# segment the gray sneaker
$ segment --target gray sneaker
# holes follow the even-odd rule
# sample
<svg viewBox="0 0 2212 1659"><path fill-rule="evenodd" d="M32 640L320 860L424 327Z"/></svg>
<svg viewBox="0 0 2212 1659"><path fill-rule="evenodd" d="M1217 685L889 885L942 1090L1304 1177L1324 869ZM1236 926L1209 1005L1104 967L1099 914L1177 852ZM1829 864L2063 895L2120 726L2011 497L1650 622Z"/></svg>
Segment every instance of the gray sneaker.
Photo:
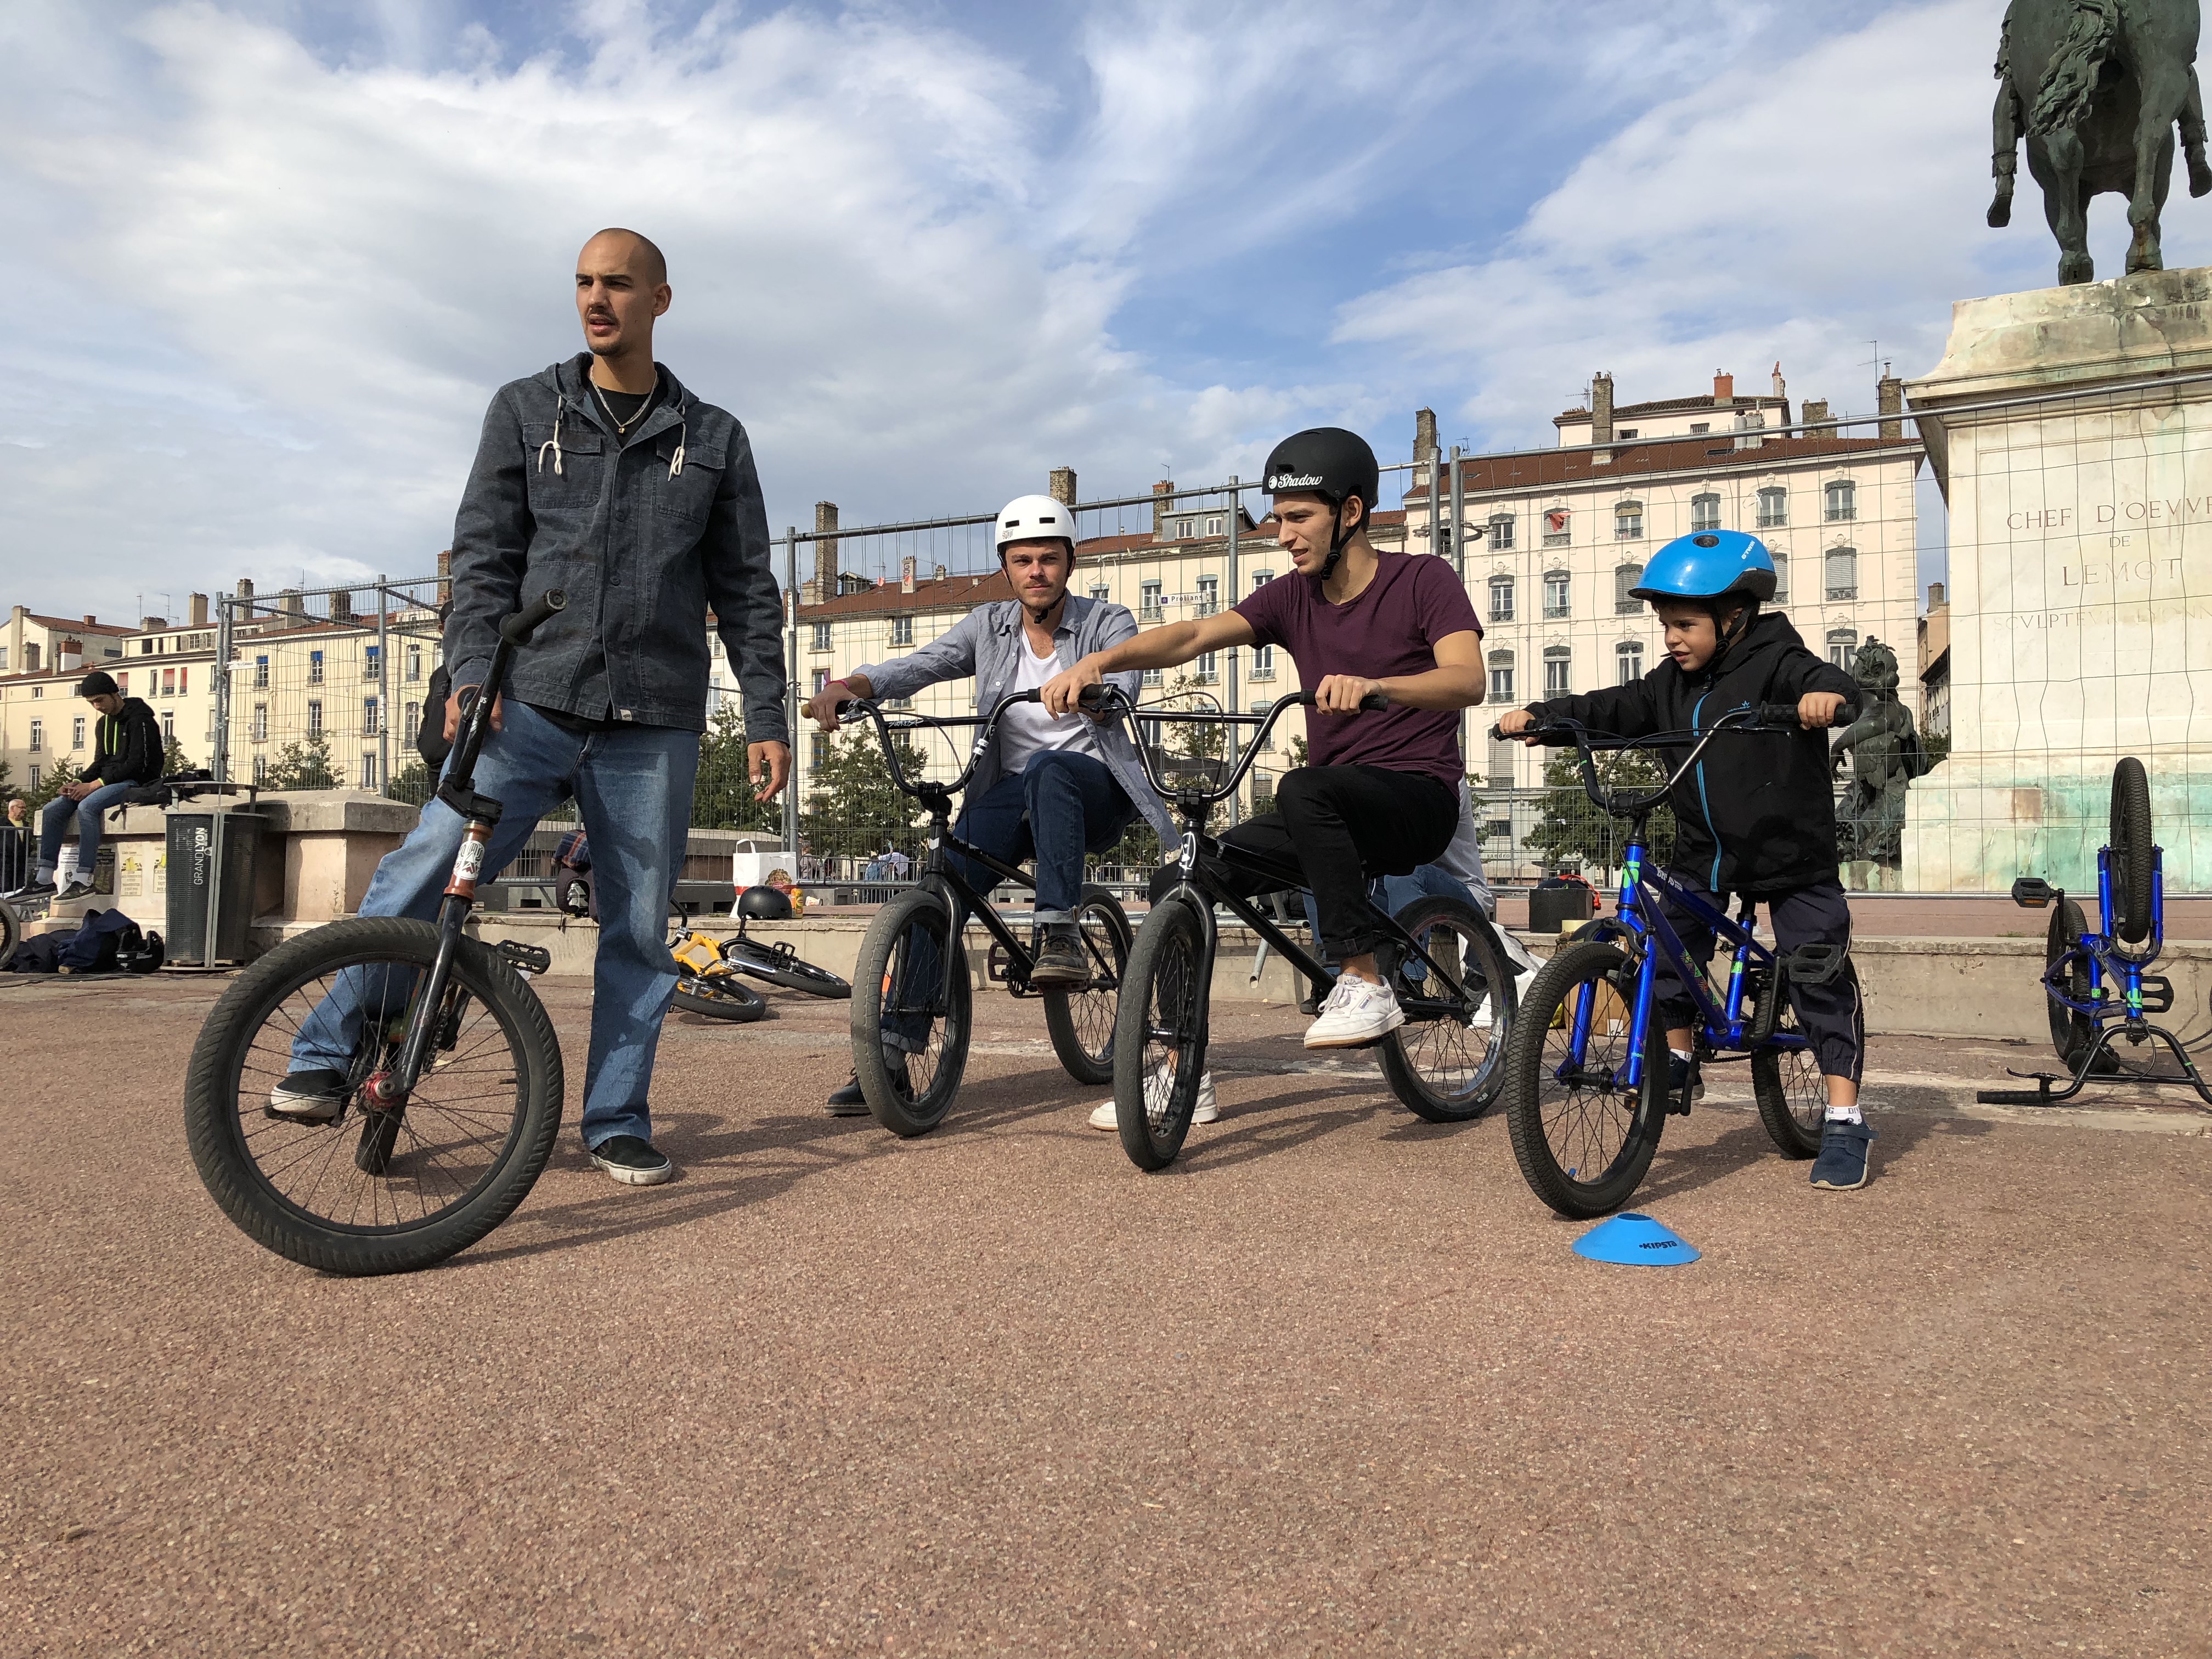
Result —
<svg viewBox="0 0 2212 1659"><path fill-rule="evenodd" d="M57 904L72 902L94 896L94 889L91 884L80 881L74 881L57 893L54 901Z"/></svg>

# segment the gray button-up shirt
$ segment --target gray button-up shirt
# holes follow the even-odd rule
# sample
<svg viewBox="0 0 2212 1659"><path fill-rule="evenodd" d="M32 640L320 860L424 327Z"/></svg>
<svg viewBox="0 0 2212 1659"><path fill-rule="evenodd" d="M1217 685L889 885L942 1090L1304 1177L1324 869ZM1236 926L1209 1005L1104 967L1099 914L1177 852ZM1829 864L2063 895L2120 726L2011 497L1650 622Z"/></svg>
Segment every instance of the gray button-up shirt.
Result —
<svg viewBox="0 0 2212 1659"><path fill-rule="evenodd" d="M1018 601L1003 600L979 606L938 639L904 657L854 670L868 679L878 699L910 696L925 686L973 675L976 681L976 712L986 716L1015 688L1024 633L1024 609ZM1127 607L1070 593L1054 636L1057 660L1061 669L1132 636L1139 630ZM1093 728L1103 758L1123 789L1167 844L1181 835L1165 805L1147 782L1123 722L1116 718ZM969 790L971 799L989 788L1003 776L1001 746L994 732L992 746L979 761ZM1142 683L1139 672L1129 671L1104 677L1134 702Z"/></svg>

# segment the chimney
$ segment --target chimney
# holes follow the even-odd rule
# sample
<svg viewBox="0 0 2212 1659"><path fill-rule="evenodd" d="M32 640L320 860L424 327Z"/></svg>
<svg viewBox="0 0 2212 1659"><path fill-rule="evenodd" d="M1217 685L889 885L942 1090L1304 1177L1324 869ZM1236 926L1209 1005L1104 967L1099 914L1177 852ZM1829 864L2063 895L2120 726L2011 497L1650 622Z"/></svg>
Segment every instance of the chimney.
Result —
<svg viewBox="0 0 2212 1659"><path fill-rule="evenodd" d="M1413 448L1413 459L1416 465L1425 465L1437 456L1438 448L1437 442L1436 417L1432 410L1423 408L1416 410L1416 428Z"/></svg>
<svg viewBox="0 0 2212 1659"><path fill-rule="evenodd" d="M84 624L88 627L97 626L97 619L95 616L91 614L86 614L82 619Z"/></svg>
<svg viewBox="0 0 2212 1659"><path fill-rule="evenodd" d="M901 592L909 595L915 592L917 563L916 558L911 555L902 557L901 570Z"/></svg>
<svg viewBox="0 0 2212 1659"><path fill-rule="evenodd" d="M1902 381L1889 372L1889 363L1884 362L1885 374L1877 384L1877 413L1886 416L1902 414ZM1883 420L1879 426L1880 436L1884 439L1900 439L1904 434L1902 421Z"/></svg>
<svg viewBox="0 0 2212 1659"><path fill-rule="evenodd" d="M149 633L160 631L166 629L168 625L167 617L150 616L143 616L141 621L141 631Z"/></svg>
<svg viewBox="0 0 2212 1659"><path fill-rule="evenodd" d="M64 639L59 642L54 664L54 672L60 673L75 672L82 667L83 648L81 641L74 637Z"/></svg>
<svg viewBox="0 0 2212 1659"><path fill-rule="evenodd" d="M943 563L937 563L933 566L933 580L939 581L945 580L947 574L947 568Z"/></svg>
<svg viewBox="0 0 2212 1659"><path fill-rule="evenodd" d="M250 600L255 596L255 587L252 580L241 578L236 582L235 597L240 599Z"/></svg>
<svg viewBox="0 0 2212 1659"><path fill-rule="evenodd" d="M1170 480L1156 483L1152 489L1155 500L1153 517L1155 538L1164 538L1167 534L1167 520L1174 504L1169 498L1172 496L1175 489L1174 483Z"/></svg>
<svg viewBox="0 0 2212 1659"><path fill-rule="evenodd" d="M331 594L329 600L329 617L332 623L349 623L353 620L352 593L349 591L340 590Z"/></svg>
<svg viewBox="0 0 2212 1659"><path fill-rule="evenodd" d="M1077 501L1077 474L1071 467L1053 468L1048 476L1048 493L1056 501L1072 507Z"/></svg>
<svg viewBox="0 0 2212 1659"><path fill-rule="evenodd" d="M839 586L841 543L833 536L817 540L814 545L815 574L811 586L811 602L820 605L837 596ZM818 533L836 531L839 526L839 509L836 502L818 501L814 507L814 530Z"/></svg>
<svg viewBox="0 0 2212 1659"><path fill-rule="evenodd" d="M207 594L195 592L188 595L188 623L191 627L204 628L209 623L210 598Z"/></svg>
<svg viewBox="0 0 2212 1659"><path fill-rule="evenodd" d="M295 588L280 589L279 626L289 629L301 625L306 620L304 600L299 591Z"/></svg>
<svg viewBox="0 0 2212 1659"><path fill-rule="evenodd" d="M1804 404L1802 413L1803 422L1809 424L1828 421L1831 417L1830 405L1826 400L1808 400ZM1835 434L1832 432L1808 435L1832 436Z"/></svg>
<svg viewBox="0 0 2212 1659"><path fill-rule="evenodd" d="M442 605L451 601L451 574L452 550L441 550L436 561L437 590L438 601Z"/></svg>
<svg viewBox="0 0 2212 1659"><path fill-rule="evenodd" d="M1944 608L1947 603L1945 585L1941 582L1929 584L1927 593L1927 609L1931 611Z"/></svg>
<svg viewBox="0 0 2212 1659"><path fill-rule="evenodd" d="M1592 427L1592 443L1599 447L1592 454L1592 464L1608 464L1613 457L1610 447L1613 438L1613 380L1608 372L1594 374L1591 386Z"/></svg>
<svg viewBox="0 0 2212 1659"><path fill-rule="evenodd" d="M1729 407L1734 401L1733 374L1717 372L1714 378L1713 391L1713 402L1716 408Z"/></svg>

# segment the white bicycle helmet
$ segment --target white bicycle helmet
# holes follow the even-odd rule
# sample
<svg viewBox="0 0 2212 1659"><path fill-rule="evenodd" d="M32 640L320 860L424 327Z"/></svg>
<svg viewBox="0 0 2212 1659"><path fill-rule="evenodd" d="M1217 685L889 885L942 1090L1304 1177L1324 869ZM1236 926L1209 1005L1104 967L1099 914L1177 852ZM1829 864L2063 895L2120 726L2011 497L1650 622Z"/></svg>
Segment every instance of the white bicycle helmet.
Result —
<svg viewBox="0 0 2212 1659"><path fill-rule="evenodd" d="M1072 553L1078 537L1073 512L1063 503L1048 495L1025 495L1008 502L998 516L994 534L994 550L1000 551L1009 544L1025 540L1057 538L1066 539Z"/></svg>

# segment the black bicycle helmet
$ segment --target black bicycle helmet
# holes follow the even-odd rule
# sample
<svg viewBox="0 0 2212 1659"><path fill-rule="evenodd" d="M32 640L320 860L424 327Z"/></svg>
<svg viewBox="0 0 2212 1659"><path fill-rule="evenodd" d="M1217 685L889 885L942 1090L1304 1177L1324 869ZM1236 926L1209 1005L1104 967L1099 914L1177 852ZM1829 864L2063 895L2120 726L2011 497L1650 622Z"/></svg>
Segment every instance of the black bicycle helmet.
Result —
<svg viewBox="0 0 2212 1659"><path fill-rule="evenodd" d="M1340 558L1346 534L1340 510L1346 498L1357 495L1363 503L1363 526L1372 522L1379 489L1379 466L1371 447L1358 434L1339 428L1318 428L1301 431L1280 441L1270 453L1264 470L1263 487L1268 494L1314 493L1328 501L1336 515L1329 551L1320 574L1326 580Z"/></svg>
<svg viewBox="0 0 2212 1659"><path fill-rule="evenodd" d="M772 886L761 884L749 887L743 891L737 902L737 914L743 918L766 921L790 920L793 914L791 900L786 893Z"/></svg>

